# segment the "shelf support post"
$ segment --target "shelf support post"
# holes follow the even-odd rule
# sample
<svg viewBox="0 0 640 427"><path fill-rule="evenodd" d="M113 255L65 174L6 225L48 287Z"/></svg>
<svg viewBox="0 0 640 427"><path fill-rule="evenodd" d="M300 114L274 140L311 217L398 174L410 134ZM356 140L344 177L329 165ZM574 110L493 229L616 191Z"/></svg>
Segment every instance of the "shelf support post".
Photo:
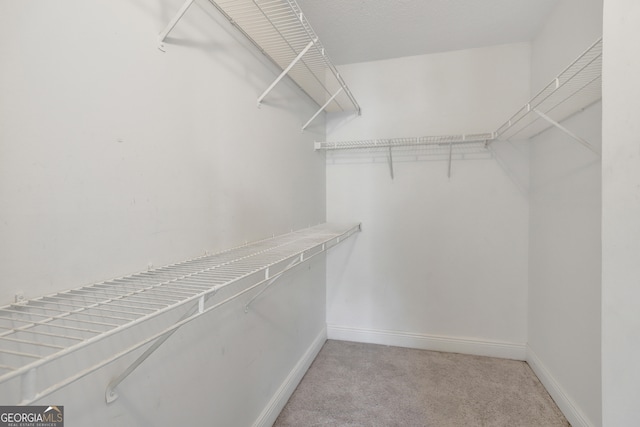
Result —
<svg viewBox="0 0 640 427"><path fill-rule="evenodd" d="M391 145L389 145L388 150L388 162L390 170L390 174L392 181L394 178L393 159L392 154L392 149Z"/></svg>
<svg viewBox="0 0 640 427"><path fill-rule="evenodd" d="M596 154L599 155L595 148L588 142L584 139L575 134L565 127L537 109L532 110L542 118L547 121L584 146Z"/></svg>
<svg viewBox="0 0 640 427"><path fill-rule="evenodd" d="M260 96L257 101L257 106L260 107L262 101L266 96L279 82L295 65L314 44L318 40L316 39L309 42L306 46L282 72L275 80Z"/></svg>
<svg viewBox="0 0 640 427"><path fill-rule="evenodd" d="M159 35L160 44L162 45L168 35L179 21L184 15L191 5L193 4L194 0L186 0L173 19L169 23L165 28Z"/></svg>
<svg viewBox="0 0 640 427"><path fill-rule="evenodd" d="M342 92L343 88L341 86L329 99L302 127L302 131L304 131L313 120L331 103L335 98L338 95Z"/></svg>

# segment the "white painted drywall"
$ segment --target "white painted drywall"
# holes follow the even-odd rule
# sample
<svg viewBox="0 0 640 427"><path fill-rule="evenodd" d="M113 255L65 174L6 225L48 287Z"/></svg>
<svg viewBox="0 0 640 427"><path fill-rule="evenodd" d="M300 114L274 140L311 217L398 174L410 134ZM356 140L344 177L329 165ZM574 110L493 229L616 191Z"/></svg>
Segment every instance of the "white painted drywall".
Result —
<svg viewBox="0 0 640 427"><path fill-rule="evenodd" d="M495 143L490 150L473 150L463 156L456 151L452 166L452 177L448 178L446 148L413 156L396 155L394 166L395 179L391 179L385 152L374 154L327 153L327 218L331 221L362 221L363 232L328 256L327 320L330 337L412 346L418 343L440 350L475 352L523 358L526 328L528 201L528 162L526 145ZM362 116L358 118L330 115L327 120L328 141L486 132L494 131L514 111L526 102L529 95L529 44L514 44L501 46L348 65L339 68L362 106Z"/></svg>
<svg viewBox="0 0 640 427"><path fill-rule="evenodd" d="M604 29L605 51L603 71L602 237L602 316L603 320L602 341L603 426L640 426L640 411L638 405L640 401L640 370L637 365L640 358L640 311L638 307L640 295L640 140L638 136L640 109L640 84L637 78L640 73L640 58L638 54L640 3L633 0L614 1L606 0L604 10Z"/></svg>
<svg viewBox="0 0 640 427"><path fill-rule="evenodd" d="M528 320L528 359L573 426L601 426L600 334L601 268L601 174L599 157L557 129L552 128L530 140L530 208ZM541 32L532 43L532 94L536 93L602 35L602 0L562 0ZM563 122L566 127L587 140L600 152L602 107L599 103Z"/></svg>
<svg viewBox="0 0 640 427"><path fill-rule="evenodd" d="M603 0L561 0L548 18L546 23L532 42L532 90L536 93L552 80L563 69L602 35L602 18Z"/></svg>
<svg viewBox="0 0 640 427"><path fill-rule="evenodd" d="M258 110L254 103L278 73L208 2L196 2L171 34L164 53L158 49L157 36L182 4L182 0L68 0L57 2L0 2L0 304L10 303L18 290L29 298L147 269L149 263L160 266L317 223L325 220L325 156L313 151L312 140L324 138L324 121L320 117L305 134L299 130L318 107L285 79ZM246 426L256 420L285 379L325 328L324 262L317 261L307 273L294 275L296 283L265 293L253 312L245 316L240 302L221 314L210 314L172 338L122 388L122 399L107 408L102 397L106 379L116 375L124 365L111 366L51 397L65 407L69 426L211 425L222 419L222 425Z"/></svg>

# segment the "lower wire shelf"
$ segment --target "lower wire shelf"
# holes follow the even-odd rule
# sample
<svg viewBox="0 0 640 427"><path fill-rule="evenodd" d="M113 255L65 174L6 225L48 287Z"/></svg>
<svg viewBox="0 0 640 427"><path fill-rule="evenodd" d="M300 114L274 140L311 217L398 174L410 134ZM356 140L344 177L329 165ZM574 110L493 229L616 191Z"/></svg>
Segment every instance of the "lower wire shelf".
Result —
<svg viewBox="0 0 640 427"><path fill-rule="evenodd" d="M336 245L360 230L360 224L344 225L324 224L266 239L214 254L144 272L6 306L0 308L0 397L3 401L14 400L16 404L30 404L132 352L155 341L151 352L181 326L210 311L260 286L269 285L287 271ZM140 358L108 386L107 402L116 398L113 388L145 359ZM241 289L234 293L223 295L224 299L213 298L219 291L241 283ZM20 396L3 396L2 389L6 391L20 389ZM172 317L169 321L162 314L174 312L183 314L178 320ZM73 369L65 371L63 360L70 358ZM140 333L120 334L133 328L144 333L141 340ZM93 352L86 350L96 346L102 350ZM104 357L105 348L109 355Z"/></svg>

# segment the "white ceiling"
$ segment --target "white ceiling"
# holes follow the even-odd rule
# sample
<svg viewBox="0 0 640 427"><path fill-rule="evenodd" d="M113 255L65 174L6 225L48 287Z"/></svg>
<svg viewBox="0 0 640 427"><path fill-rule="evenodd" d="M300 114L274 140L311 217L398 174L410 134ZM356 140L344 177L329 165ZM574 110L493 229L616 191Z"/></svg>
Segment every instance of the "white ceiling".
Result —
<svg viewBox="0 0 640 427"><path fill-rule="evenodd" d="M296 0L325 47L334 64L343 64L487 46L531 40L537 33L559 0Z"/></svg>

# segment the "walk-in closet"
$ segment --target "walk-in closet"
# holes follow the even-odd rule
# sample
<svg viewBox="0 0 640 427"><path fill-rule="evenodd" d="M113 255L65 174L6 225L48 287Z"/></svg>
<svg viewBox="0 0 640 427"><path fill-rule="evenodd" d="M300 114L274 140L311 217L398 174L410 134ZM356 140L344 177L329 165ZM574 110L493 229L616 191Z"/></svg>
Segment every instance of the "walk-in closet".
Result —
<svg viewBox="0 0 640 427"><path fill-rule="evenodd" d="M639 425L640 360L640 143L636 131L640 109L639 3L632 0L20 0L0 0L0 426L42 418L47 425L144 427L186 425L229 427L308 425L556 425L622 427Z"/></svg>

